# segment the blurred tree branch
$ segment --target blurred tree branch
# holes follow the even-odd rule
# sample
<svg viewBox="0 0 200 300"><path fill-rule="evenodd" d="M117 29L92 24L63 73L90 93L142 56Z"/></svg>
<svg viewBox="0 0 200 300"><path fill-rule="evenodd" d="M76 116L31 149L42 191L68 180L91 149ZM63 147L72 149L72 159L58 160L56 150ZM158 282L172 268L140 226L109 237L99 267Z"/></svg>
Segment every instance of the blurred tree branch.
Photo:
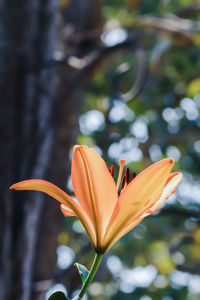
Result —
<svg viewBox="0 0 200 300"><path fill-rule="evenodd" d="M193 33L198 32L200 31L200 23L199 21L187 20L182 18L175 15L169 15L168 17L142 16L137 18L134 24L134 26L141 26L145 28L157 31L161 33L166 33L169 37L173 39L175 43L185 44L189 43L193 43Z"/></svg>
<svg viewBox="0 0 200 300"><path fill-rule="evenodd" d="M200 222L200 212L197 210L193 210L184 208L180 208L173 206L169 206L161 209L159 213L151 216L152 218L156 217L171 216L177 216L184 219L190 218L194 218L195 219L199 222Z"/></svg>
<svg viewBox="0 0 200 300"><path fill-rule="evenodd" d="M154 217L171 216L179 216L181 218L194 218L200 221L200 212L195 210L186 209L182 208L178 208L174 206L170 206L168 207L162 208L159 214L153 215L151 216Z"/></svg>
<svg viewBox="0 0 200 300"><path fill-rule="evenodd" d="M182 18L186 18L191 17L195 15L198 15L200 11L200 3L194 3L190 5L183 8L181 8L177 10L176 9L175 15L176 15Z"/></svg>

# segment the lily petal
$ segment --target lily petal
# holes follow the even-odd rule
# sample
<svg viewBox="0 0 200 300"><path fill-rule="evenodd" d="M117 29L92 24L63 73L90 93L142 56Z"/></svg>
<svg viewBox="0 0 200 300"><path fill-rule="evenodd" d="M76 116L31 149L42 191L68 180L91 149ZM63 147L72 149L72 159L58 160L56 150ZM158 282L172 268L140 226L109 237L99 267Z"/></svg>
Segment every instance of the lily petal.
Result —
<svg viewBox="0 0 200 300"><path fill-rule="evenodd" d="M71 197L59 188L53 184L47 181L43 180L40 180L34 179L32 180L28 180L22 181L11 186L10 189L17 190L31 190L40 191L45 193L51 196L63 204L66 209L78 217L82 222L95 248L96 243L96 239L94 230L93 226L84 210L85 209L82 209L80 205L74 201Z"/></svg>
<svg viewBox="0 0 200 300"><path fill-rule="evenodd" d="M76 216L76 214L65 205L63 204L60 205L61 210L64 215L64 216L68 217L69 216Z"/></svg>
<svg viewBox="0 0 200 300"><path fill-rule="evenodd" d="M139 217L135 219L120 232L120 235L115 236L115 237L110 244L108 250L107 248L107 252L117 240L128 232L132 229L146 217L154 212L168 199L170 195L174 193L176 189L182 178L182 174L177 172L175 173L171 173L168 177L167 182L165 185L162 195L156 203L152 205L153 206L146 211L142 213Z"/></svg>
<svg viewBox="0 0 200 300"><path fill-rule="evenodd" d="M168 178L167 182L165 186L162 194L158 201L151 206L142 216L143 217L147 216L151 214L157 210L169 197L170 195L174 193L178 185L182 179L182 174L178 172L174 173L172 173Z"/></svg>
<svg viewBox="0 0 200 300"><path fill-rule="evenodd" d="M131 224L127 225L127 226L122 228L115 236L113 236L107 244L105 248L105 253L108 252L108 251L118 240L132 229L138 225L143 219L144 218L138 218L134 220L133 220Z"/></svg>
<svg viewBox="0 0 200 300"><path fill-rule="evenodd" d="M114 181L104 161L94 150L82 145L74 147L72 165L72 182L75 194L79 201L81 205L87 213L94 225L97 237L97 243L102 244L102 239L104 232L109 220L118 198L117 189Z"/></svg>
<svg viewBox="0 0 200 300"><path fill-rule="evenodd" d="M109 223L106 234L105 239L105 244L110 244L115 237L115 241L127 232L126 228L130 228L128 231L135 226L135 221L137 224L137 220L141 215L141 213L154 204L156 200L160 198L167 180L170 172L173 166L173 160L171 158L162 160L146 169L137 176L133 181L129 183L120 196L117 203Z"/></svg>
<svg viewBox="0 0 200 300"><path fill-rule="evenodd" d="M10 189L17 190L31 190L40 191L45 193L51 196L66 206L70 209L74 209L72 207L73 205L73 201L75 204L75 201L67 194L59 188L53 184L47 181L43 180L34 179L32 180L28 180L22 181L11 186Z"/></svg>

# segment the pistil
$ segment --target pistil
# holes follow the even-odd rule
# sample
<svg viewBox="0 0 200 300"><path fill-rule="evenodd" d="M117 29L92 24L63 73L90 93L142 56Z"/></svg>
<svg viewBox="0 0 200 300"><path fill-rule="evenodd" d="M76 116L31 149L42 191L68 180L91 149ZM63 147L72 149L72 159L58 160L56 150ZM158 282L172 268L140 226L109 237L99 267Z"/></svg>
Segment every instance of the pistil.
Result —
<svg viewBox="0 0 200 300"><path fill-rule="evenodd" d="M120 159L119 163L120 161L120 166L118 175L117 184L117 190L119 190L119 188L120 184L123 171L123 170L126 160L122 159Z"/></svg>

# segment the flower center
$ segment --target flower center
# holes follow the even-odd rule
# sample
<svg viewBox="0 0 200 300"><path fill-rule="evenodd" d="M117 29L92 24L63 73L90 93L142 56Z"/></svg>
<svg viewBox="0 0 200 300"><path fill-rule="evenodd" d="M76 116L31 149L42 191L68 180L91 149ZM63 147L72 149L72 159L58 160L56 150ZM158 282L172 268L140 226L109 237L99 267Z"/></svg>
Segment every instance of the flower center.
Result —
<svg viewBox="0 0 200 300"><path fill-rule="evenodd" d="M123 189L136 177L136 172L133 173L131 178L130 173L130 169L128 168L127 167L124 175L122 179L121 186L121 193Z"/></svg>
<svg viewBox="0 0 200 300"><path fill-rule="evenodd" d="M123 179L122 176L124 167L126 160L122 159L120 159L120 166L118 175L117 184L117 188L119 195L125 187L136 177L136 173L134 172L131 177L130 173L130 169L128 168L126 168L126 170L124 174ZM114 177L114 166L112 165L109 169L110 174ZM120 181L121 183L121 188L120 185ZM120 179L122 178L122 180ZM120 186L120 190L119 188Z"/></svg>

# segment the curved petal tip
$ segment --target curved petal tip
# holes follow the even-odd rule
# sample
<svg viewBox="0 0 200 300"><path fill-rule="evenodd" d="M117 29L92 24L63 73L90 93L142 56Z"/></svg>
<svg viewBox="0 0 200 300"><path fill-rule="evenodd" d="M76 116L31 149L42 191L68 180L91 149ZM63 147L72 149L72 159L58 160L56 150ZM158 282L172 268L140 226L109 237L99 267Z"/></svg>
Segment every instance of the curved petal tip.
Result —
<svg viewBox="0 0 200 300"><path fill-rule="evenodd" d="M16 190L20 189L19 186L19 184L17 183L14 184L9 187L10 190Z"/></svg>

